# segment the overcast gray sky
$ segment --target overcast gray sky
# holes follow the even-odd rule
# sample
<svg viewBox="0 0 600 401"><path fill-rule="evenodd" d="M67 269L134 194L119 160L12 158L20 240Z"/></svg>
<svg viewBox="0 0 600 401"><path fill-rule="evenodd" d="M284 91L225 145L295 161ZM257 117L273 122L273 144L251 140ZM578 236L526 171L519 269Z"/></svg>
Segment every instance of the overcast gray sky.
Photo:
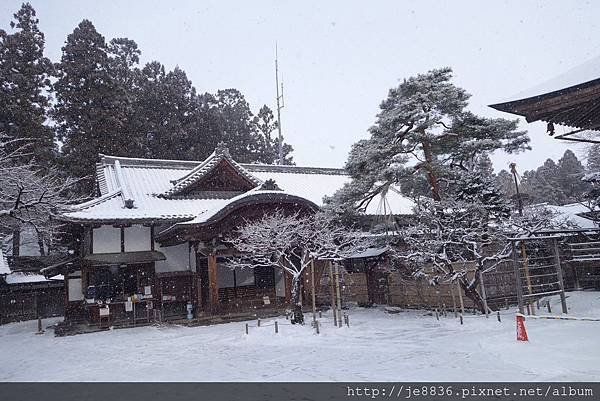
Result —
<svg viewBox="0 0 600 401"><path fill-rule="evenodd" d="M549 79L600 54L600 2L596 1L380 1L376 2L340 1L88 1L81 0L45 1L32 0L46 38L47 54L53 61L59 61L65 38L83 18L90 19L106 38L127 37L136 41L142 51L142 62L158 60L171 69L177 65L186 71L199 92L233 87L242 91L256 112L263 103L275 109L274 58L275 40L279 42L279 59L285 85L285 108L281 111L285 139L295 147L294 157L298 165L343 166L352 143L368 136L367 131L389 89L405 77L442 66L451 66L455 73L455 83L471 93L470 110L491 117L512 117L487 106ZM494 155L495 169L504 168L509 161L516 161L521 170L537 167L548 157L558 159L567 147L582 153L582 145L559 143L545 135L545 124L525 124L521 125L531 133L533 151L518 155ZM0 4L0 26L6 29L13 13L20 7L21 1L3 0Z"/></svg>

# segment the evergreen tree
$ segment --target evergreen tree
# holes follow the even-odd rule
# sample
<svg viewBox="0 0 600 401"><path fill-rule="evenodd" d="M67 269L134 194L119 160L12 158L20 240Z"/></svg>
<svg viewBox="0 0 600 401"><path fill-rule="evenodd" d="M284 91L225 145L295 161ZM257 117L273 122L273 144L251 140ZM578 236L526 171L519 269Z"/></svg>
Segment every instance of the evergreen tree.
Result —
<svg viewBox="0 0 600 401"><path fill-rule="evenodd" d="M362 210L377 194L415 174L425 174L432 198L439 201L442 197L440 178L448 178L453 167L465 167L474 160L472 156L501 149L509 153L527 149L529 140L525 132L517 130L517 121L483 118L465 110L469 96L465 91L451 83L451 68L442 68L407 79L396 88L391 89L387 98L383 101L375 124L370 130L371 138L357 142L352 148L346 167L353 180L332 199L332 207L345 211Z"/></svg>
<svg viewBox="0 0 600 401"><path fill-rule="evenodd" d="M503 169L497 174L496 179L496 184L501 192L508 198L512 198L516 194L516 190L513 175L508 171Z"/></svg>
<svg viewBox="0 0 600 401"><path fill-rule="evenodd" d="M242 94L236 89L226 89L224 90L219 90L215 96L220 114L222 141L226 143L233 158L241 162L251 162L260 159L261 149L261 140L253 120L253 115L247 102Z"/></svg>
<svg viewBox="0 0 600 401"><path fill-rule="evenodd" d="M183 159L187 158L198 159L189 153L193 152L200 153L202 157L206 156L206 150L198 152L197 143L202 143L205 139L197 129L197 97L195 89L183 70L177 67L172 71L166 72L164 66L158 62L154 61L144 66L138 79L138 89L135 114L136 128L144 145L144 156L152 158Z"/></svg>
<svg viewBox="0 0 600 401"><path fill-rule="evenodd" d="M260 147L258 161L267 164L277 164L279 160L279 139L277 136L273 137L273 132L277 129L278 124L269 106L263 105L255 117L253 122L257 128L260 137ZM284 164L293 164L292 156L288 155L294 150L288 143L284 143L282 148L284 159Z"/></svg>
<svg viewBox="0 0 600 401"><path fill-rule="evenodd" d="M494 176L493 164L488 154L484 153L475 157L473 170L487 178L493 178Z"/></svg>
<svg viewBox="0 0 600 401"><path fill-rule="evenodd" d="M47 94L50 84L49 78L52 73L52 64L49 59L44 56L44 35L39 29L35 11L29 3L24 3L14 17L14 21L9 24L15 30L12 34L0 29L0 135L4 135L11 142L6 145L8 152L13 151L31 141L30 149L21 156L21 161L27 162L34 158L37 164L46 167L54 162L56 150L53 129L45 124L47 117L46 113L49 106L49 98Z"/></svg>
<svg viewBox="0 0 600 401"><path fill-rule="evenodd" d="M138 88L139 78L141 73L138 67L139 57L141 53L135 41L125 38L115 38L110 41L107 47L108 61L108 71L113 82L114 87L115 97L119 99L122 108L119 112L123 119L121 122L121 135L129 139L125 147L120 149L118 155L122 156L141 157L145 155L145 139L139 129L140 123L137 119L141 117L141 113L137 112L138 100Z"/></svg>
<svg viewBox="0 0 600 401"><path fill-rule="evenodd" d="M565 195L565 203L572 203L580 201L587 192L591 189L590 184L582 180L585 174L584 168L582 164L571 150L566 150L561 159L559 159L558 166L558 172L557 181Z"/></svg>
<svg viewBox="0 0 600 401"><path fill-rule="evenodd" d="M56 65L58 79L54 85L57 99L53 114L57 124L58 137L63 143L61 160L67 171L73 176L82 178L79 190L87 194L92 193L94 180L95 164L99 153L119 154L126 148L131 139L122 133L127 116L127 107L118 85L110 73L108 50L104 37L97 32L93 24L87 20L83 20L67 38L60 63Z"/></svg>
<svg viewBox="0 0 600 401"><path fill-rule="evenodd" d="M586 173L595 173L600 172L600 144L592 144L589 148L587 154Z"/></svg>
<svg viewBox="0 0 600 401"><path fill-rule="evenodd" d="M522 187L523 193L527 194L531 199L533 203L547 203L555 205L562 205L566 203L567 197L562 188L558 180L559 173L557 164L551 159L547 159L542 166L538 167L535 171L527 172L523 173Z"/></svg>

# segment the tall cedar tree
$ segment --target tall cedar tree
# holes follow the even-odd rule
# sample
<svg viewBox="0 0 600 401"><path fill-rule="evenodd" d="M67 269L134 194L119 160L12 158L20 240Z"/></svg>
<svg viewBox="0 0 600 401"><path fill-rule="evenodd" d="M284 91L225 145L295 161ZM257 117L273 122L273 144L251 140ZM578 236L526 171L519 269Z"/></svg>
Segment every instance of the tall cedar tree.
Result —
<svg viewBox="0 0 600 401"><path fill-rule="evenodd" d="M192 149L203 157L207 154L203 148L199 153L196 148L198 143L202 142L200 138L193 139L195 134L199 136L197 104L197 97L195 89L183 70L176 67L173 71L166 72L164 66L158 62L154 61L145 65L138 78L136 98L135 123L136 129L144 148L143 156L153 158L162 158L173 159L186 158L196 159L200 157L190 157L190 150Z"/></svg>
<svg viewBox="0 0 600 401"><path fill-rule="evenodd" d="M370 130L370 138L358 142L352 148L346 166L352 180L329 201L332 208L338 212L353 212L363 210L373 198L391 185L400 183L418 174L425 174L431 196L434 200L440 200L443 194L440 183L448 174L448 170L455 166L463 166L472 161L474 155L491 152L500 149L510 153L528 149L529 139L525 131L517 131L517 120L490 119L477 116L465 109L470 95L450 82L451 68L443 68L406 79L396 88L391 89L387 98L382 103L375 124Z"/></svg>
<svg viewBox="0 0 600 401"><path fill-rule="evenodd" d="M585 174L585 170L582 164L571 150L566 150L562 157L557 164L553 159L547 159L543 165L534 170L524 172L521 183L521 192L524 203L547 203L555 205L561 205L582 201L593 186L588 182L583 180Z"/></svg>
<svg viewBox="0 0 600 401"><path fill-rule="evenodd" d="M558 162L558 182L565 194L567 203L572 203L580 201L590 189L589 183L582 180L585 175L585 170L583 164L579 161L574 152L570 150L566 150L563 155L563 156Z"/></svg>
<svg viewBox="0 0 600 401"><path fill-rule="evenodd" d="M116 81L110 72L108 49L104 37L97 32L93 24L87 20L83 20L67 38L60 63L56 64L57 78L54 88L56 95L56 104L53 111L53 115L57 123L58 138L63 142L61 161L68 172L73 176L83 178L78 189L83 193L90 194L93 190L95 163L99 153L120 154L131 140L123 132L123 126L127 116L126 100Z"/></svg>
<svg viewBox="0 0 600 401"><path fill-rule="evenodd" d="M594 144L589 147L587 154L586 169L586 173L600 173L600 144Z"/></svg>
<svg viewBox="0 0 600 401"><path fill-rule="evenodd" d="M277 164L279 160L279 140L278 136L273 137L273 132L278 129L278 124L271 109L268 106L264 105L262 107L254 118L254 123L260 136L260 143L261 147L259 153L258 161L267 164ZM283 156L283 164L289 165L294 164L292 156L290 155L293 149L288 143L283 143L282 148Z"/></svg>
<svg viewBox="0 0 600 401"><path fill-rule="evenodd" d="M48 91L53 68L52 64L48 58L44 57L44 35L39 29L35 11L29 3L24 3L14 17L14 21L9 24L15 32L9 33L0 29L0 132L7 141L14 140L6 144L8 152L14 151L26 142L32 143L28 150L21 154L21 162L29 162L33 157L38 165L48 167L53 163L56 155L56 148L53 129L45 124L47 117L46 112L49 106Z"/></svg>
<svg viewBox="0 0 600 401"><path fill-rule="evenodd" d="M143 115L137 111L138 101L138 85L141 72L138 66L141 53L136 42L127 38L114 38L109 42L107 47L109 72L115 86L115 90L118 94L118 98L121 99L122 109L120 112L123 116L121 135L130 139L126 146L117 154L121 156L140 157L144 156L145 146L144 139L139 130L139 123L137 119Z"/></svg>

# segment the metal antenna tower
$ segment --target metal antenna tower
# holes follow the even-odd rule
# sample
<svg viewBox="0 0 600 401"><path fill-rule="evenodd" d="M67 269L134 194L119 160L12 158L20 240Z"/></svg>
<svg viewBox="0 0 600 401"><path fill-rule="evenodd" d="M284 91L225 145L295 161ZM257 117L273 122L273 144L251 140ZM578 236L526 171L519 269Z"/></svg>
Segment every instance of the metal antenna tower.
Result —
<svg viewBox="0 0 600 401"><path fill-rule="evenodd" d="M284 107L283 86L283 78L282 76L281 89L281 94L280 92L280 88L278 68L278 60L277 41L275 51L276 55L275 59L276 85L276 90L277 116L278 138L278 165L284 165L283 148L283 140L281 126L281 119L280 110Z"/></svg>

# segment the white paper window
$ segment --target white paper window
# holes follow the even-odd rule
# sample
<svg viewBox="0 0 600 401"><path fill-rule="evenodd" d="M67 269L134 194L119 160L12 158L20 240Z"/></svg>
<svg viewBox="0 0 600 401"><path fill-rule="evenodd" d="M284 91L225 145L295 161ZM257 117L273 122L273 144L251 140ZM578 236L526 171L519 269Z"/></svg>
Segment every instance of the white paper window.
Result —
<svg viewBox="0 0 600 401"><path fill-rule="evenodd" d="M68 297L69 301L79 301L83 300L82 283L81 277L76 279L69 279L68 282Z"/></svg>

